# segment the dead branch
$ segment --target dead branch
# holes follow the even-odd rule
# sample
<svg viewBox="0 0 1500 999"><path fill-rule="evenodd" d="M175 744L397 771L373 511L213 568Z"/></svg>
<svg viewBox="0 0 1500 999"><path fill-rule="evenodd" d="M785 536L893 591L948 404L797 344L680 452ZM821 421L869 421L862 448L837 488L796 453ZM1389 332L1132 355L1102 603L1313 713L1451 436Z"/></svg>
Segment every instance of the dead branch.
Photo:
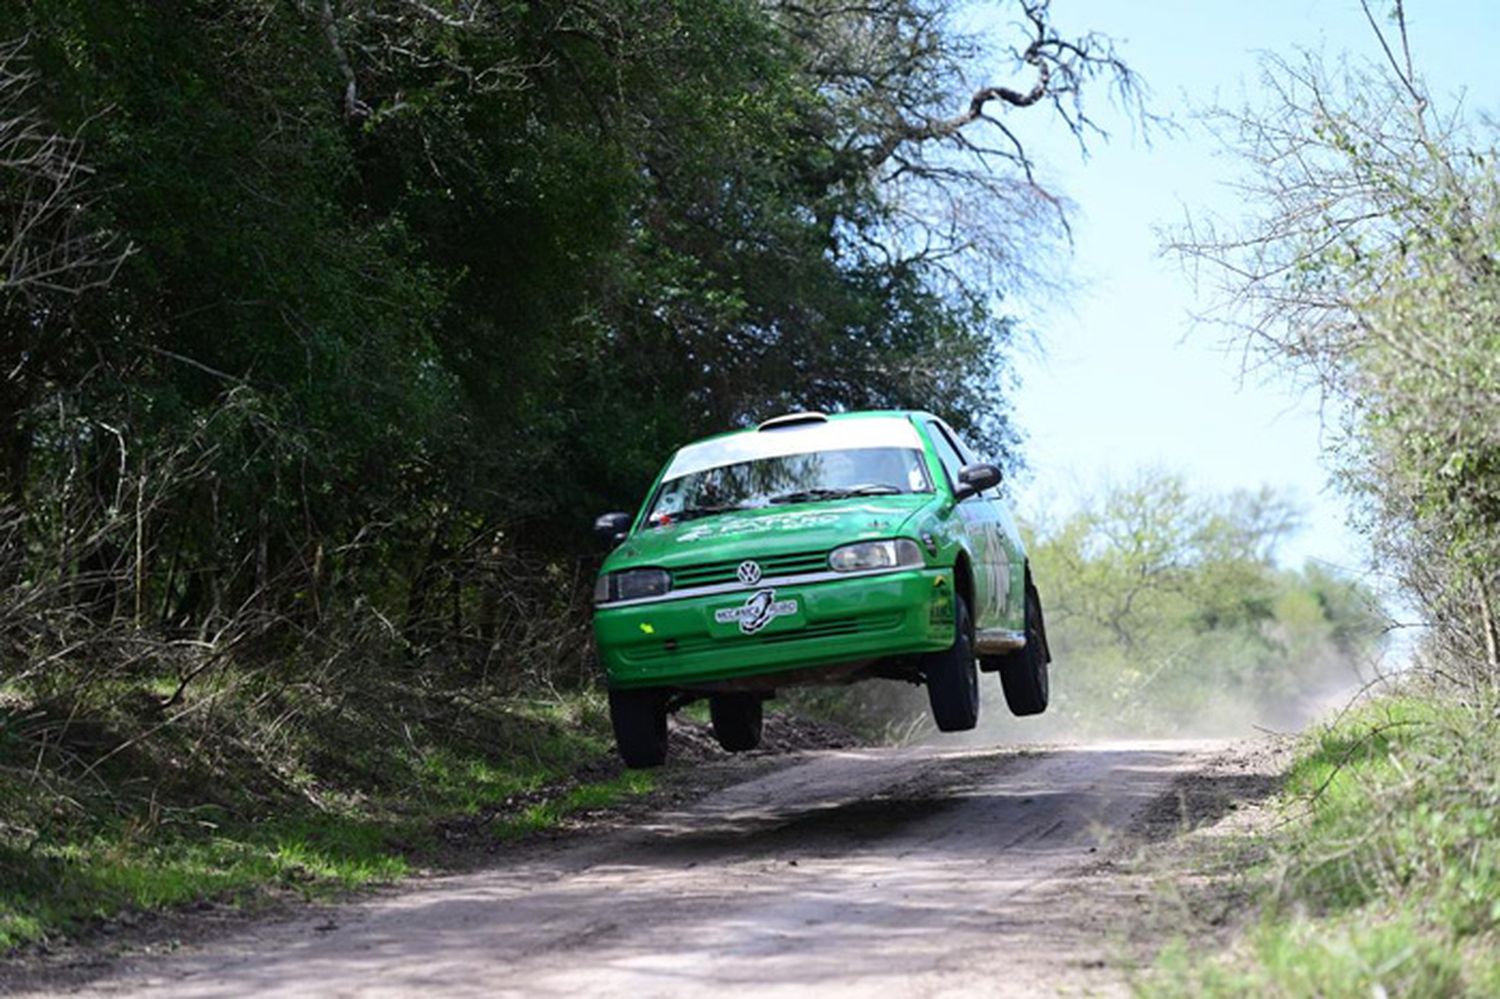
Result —
<svg viewBox="0 0 1500 999"><path fill-rule="evenodd" d="M0 311L13 301L34 304L49 293L73 298L109 283L133 249L119 244L118 236L88 224L92 202L88 187L93 171L84 163L82 139L58 133L41 119L30 97L37 80L25 52L27 38L0 42Z"/></svg>
<svg viewBox="0 0 1500 999"><path fill-rule="evenodd" d="M1098 76L1108 77L1118 96L1139 113L1141 86L1135 74L1117 53L1111 39L1093 32L1076 39L1066 39L1056 32L1049 19L1050 0L1028 0L1021 7L1030 35L1026 48L1015 54L1018 64L1033 69L1036 77L1029 88L1021 89L996 84L986 85L974 91L965 110L953 116L900 119L870 154L872 164L881 165L903 145L958 138L965 128L984 120L1000 128L1014 151L995 153L1022 165L1030 179L1031 163L1015 134L988 112L995 102L1017 110L1028 108L1049 100L1085 149L1088 134L1106 134L1083 109L1082 96L1086 82Z"/></svg>

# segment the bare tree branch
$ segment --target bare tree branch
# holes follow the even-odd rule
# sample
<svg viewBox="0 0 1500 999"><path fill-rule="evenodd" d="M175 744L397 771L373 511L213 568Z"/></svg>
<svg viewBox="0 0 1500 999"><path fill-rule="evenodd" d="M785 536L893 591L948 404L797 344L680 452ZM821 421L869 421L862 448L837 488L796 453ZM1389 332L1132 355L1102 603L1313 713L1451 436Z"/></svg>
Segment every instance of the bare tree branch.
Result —
<svg viewBox="0 0 1500 999"><path fill-rule="evenodd" d="M320 0L320 23L341 75L345 81L343 104L346 117L356 119L368 117L371 108L359 98L358 82L344 44L332 0Z"/></svg>
<svg viewBox="0 0 1500 999"><path fill-rule="evenodd" d="M88 225L92 199L87 188L92 172L83 159L83 145L80 138L63 136L43 123L29 97L37 79L25 54L26 38L0 42L0 312L16 301L36 304L39 297L51 294L75 297L110 282L130 252L111 232Z"/></svg>
<svg viewBox="0 0 1500 999"><path fill-rule="evenodd" d="M403 71L414 68L437 74L433 86L462 85L472 92L524 89L528 84L527 73L539 67L511 58L498 58L486 63L471 60L454 41L463 37L502 39L515 29L509 8L490 0L455 0L450 9L425 0L317 0L316 17L343 83L342 106L347 119L360 122L379 121L404 111L410 105L398 82L411 76ZM557 18L565 20L570 8L565 6Z"/></svg>

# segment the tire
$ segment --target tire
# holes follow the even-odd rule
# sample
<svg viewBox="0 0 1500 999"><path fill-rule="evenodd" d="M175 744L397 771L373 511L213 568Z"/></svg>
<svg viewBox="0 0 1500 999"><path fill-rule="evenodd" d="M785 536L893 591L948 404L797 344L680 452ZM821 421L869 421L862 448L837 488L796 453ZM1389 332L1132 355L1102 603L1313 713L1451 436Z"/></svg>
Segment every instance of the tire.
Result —
<svg viewBox="0 0 1500 999"><path fill-rule="evenodd" d="M651 689L633 690L609 690L610 714L619 755L627 767L636 769L660 766L665 761L668 746L667 723L667 701L665 692Z"/></svg>
<svg viewBox="0 0 1500 999"><path fill-rule="evenodd" d="M736 693L710 695L709 701L710 713L713 732L721 747L730 752L745 752L756 748L761 740L763 725L763 699L756 694Z"/></svg>
<svg viewBox="0 0 1500 999"><path fill-rule="evenodd" d="M999 672L1002 687L1009 710L1016 716L1028 716L1044 713L1049 701L1048 656L1039 597L1034 588L1028 585L1025 592L1026 644L1024 649L1003 659Z"/></svg>
<svg viewBox="0 0 1500 999"><path fill-rule="evenodd" d="M957 596L955 603L955 640L951 648L942 652L927 654L923 662L931 713L937 728L945 733L971 730L976 726L979 712L978 672L973 642L973 627L967 603L962 596Z"/></svg>

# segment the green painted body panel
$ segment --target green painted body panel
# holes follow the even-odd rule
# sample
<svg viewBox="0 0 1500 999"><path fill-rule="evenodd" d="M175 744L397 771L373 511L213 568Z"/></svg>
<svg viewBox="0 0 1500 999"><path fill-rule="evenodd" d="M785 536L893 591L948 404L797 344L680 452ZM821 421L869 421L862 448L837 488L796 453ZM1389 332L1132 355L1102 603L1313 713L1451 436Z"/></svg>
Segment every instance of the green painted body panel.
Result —
<svg viewBox="0 0 1500 999"><path fill-rule="evenodd" d="M754 635L741 634L736 625L715 622L714 612L744 604L745 592L602 610L595 617L596 638L612 686L687 686L900 655L943 650L953 643L952 573L922 569L776 589L776 599L796 601L798 612L776 618Z"/></svg>
<svg viewBox="0 0 1500 999"><path fill-rule="evenodd" d="M917 512L940 503L934 493L863 497L849 500L799 504L760 510L739 511L635 533L604 562L603 571L650 566L671 570L684 565L756 559L802 551L828 551L846 543L904 536L902 528Z"/></svg>
<svg viewBox="0 0 1500 999"><path fill-rule="evenodd" d="M972 580L974 618L979 629L1023 631L1025 553L1008 510L996 496L979 496L957 503L933 442L937 420L928 413L884 413L832 415L830 421L899 415L917 427L934 492L860 497L736 511L657 528L644 527L645 514L663 479L660 474L636 517L632 532L605 560L600 573L642 568L666 569L680 589L686 580L717 587L713 594L675 596L634 604L596 607L593 624L600 657L612 687L687 687L937 651L953 642L953 600L961 562ZM926 565L867 575L835 576L826 558L834 548L853 542L904 538L921 545ZM767 588L788 607L753 634L742 634L737 622L716 620L717 612L730 613ZM768 583L739 584L732 573L744 559L762 564ZM832 577L772 586L777 577Z"/></svg>

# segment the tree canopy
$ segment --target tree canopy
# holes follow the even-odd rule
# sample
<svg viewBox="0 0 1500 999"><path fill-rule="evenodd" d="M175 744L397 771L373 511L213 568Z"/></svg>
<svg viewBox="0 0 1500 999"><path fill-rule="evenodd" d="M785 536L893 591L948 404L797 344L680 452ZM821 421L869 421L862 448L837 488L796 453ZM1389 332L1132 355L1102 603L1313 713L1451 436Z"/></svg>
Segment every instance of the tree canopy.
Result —
<svg viewBox="0 0 1500 999"><path fill-rule="evenodd" d="M1416 67L1402 3L1388 9L1361 2L1376 40L1376 58L1333 68L1315 53L1265 58L1263 100L1249 107L1212 110L1227 147L1240 158L1246 219L1232 221L1201 219L1176 236L1173 248L1224 292L1218 318L1242 334L1259 358L1313 380L1340 413L1339 479L1362 503L1361 517L1383 566L1393 568L1422 608L1439 652L1437 668L1492 688L1500 676L1500 630L1495 609L1500 559L1500 444L1497 307L1500 302L1500 185L1493 122L1475 122L1434 98Z"/></svg>
<svg viewBox="0 0 1500 999"><path fill-rule="evenodd" d="M1275 550L1297 527L1297 509L1271 490L1209 494L1194 492L1180 475L1152 470L1108 487L1057 521L1032 524L1030 556L1046 610L1049 640L1056 663L1056 723L1072 732L1205 734L1245 731L1251 723L1287 728L1301 724L1332 698L1355 687L1370 674L1383 618L1376 596L1366 584L1313 564L1295 570L1278 566Z"/></svg>
<svg viewBox="0 0 1500 999"><path fill-rule="evenodd" d="M590 0L253 0L165 5L137 0L23 0L9 4L0 56L0 282L0 488L6 508L5 577L70 619L207 636L245 615L313 626L335 608L370 607L412 639L430 622L493 648L505 592L520 592L506 558L571 573L592 513L636 502L668 450L694 437L790 409L921 405L936 410L999 456L1019 456L1009 413L1005 297L1065 235L1058 197L1036 178L1020 137L1048 124L1091 135L1085 96L1106 87L1135 107L1137 83L1106 37L1058 29L1046 2L1017 2L1008 39L964 32L951 0L878 0L874 3ZM550 577L530 589L566 601L575 588Z"/></svg>

